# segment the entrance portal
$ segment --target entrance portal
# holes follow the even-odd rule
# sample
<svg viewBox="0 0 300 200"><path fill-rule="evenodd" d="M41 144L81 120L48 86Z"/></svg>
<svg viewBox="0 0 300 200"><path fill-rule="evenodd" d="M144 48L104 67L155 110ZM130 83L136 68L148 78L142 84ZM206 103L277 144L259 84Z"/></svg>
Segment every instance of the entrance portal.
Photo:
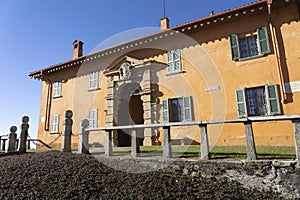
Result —
<svg viewBox="0 0 300 200"><path fill-rule="evenodd" d="M118 121L118 126L125 125L144 124L143 111L143 102L140 95L134 95L130 96L129 101L127 98L121 99L121 102L119 106ZM121 147L126 147L131 145L131 141L130 130L118 130L118 146ZM144 144L143 143L144 136L143 134L143 130L137 130L138 135L140 139L140 145Z"/></svg>

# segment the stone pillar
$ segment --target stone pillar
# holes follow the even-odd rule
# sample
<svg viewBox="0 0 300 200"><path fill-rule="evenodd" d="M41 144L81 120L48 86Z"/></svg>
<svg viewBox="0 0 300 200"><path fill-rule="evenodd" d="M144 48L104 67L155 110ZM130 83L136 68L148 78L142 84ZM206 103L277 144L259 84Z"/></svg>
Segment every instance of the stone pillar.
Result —
<svg viewBox="0 0 300 200"><path fill-rule="evenodd" d="M6 152L12 152L16 150L16 145L17 133L16 135L17 128L16 126L12 126L10 129L10 132L8 136L8 147Z"/></svg>
<svg viewBox="0 0 300 200"><path fill-rule="evenodd" d="M296 159L298 161L300 161L300 120L293 120L295 121L291 121L293 122L294 130L295 143Z"/></svg>
<svg viewBox="0 0 300 200"><path fill-rule="evenodd" d="M86 131L86 130L89 125L89 120L85 119L83 121L82 119L81 126L81 130L79 134L80 138L79 146L78 151L78 153L83 154L89 154L89 131Z"/></svg>
<svg viewBox="0 0 300 200"><path fill-rule="evenodd" d="M201 145L201 150L200 148L201 156L201 160L209 160L210 156L209 149L209 143L207 131L207 124L203 124L199 125L200 129Z"/></svg>
<svg viewBox="0 0 300 200"><path fill-rule="evenodd" d="M112 130L106 130L106 138L105 151L105 155L107 156L111 156L113 155L112 138Z"/></svg>
<svg viewBox="0 0 300 200"><path fill-rule="evenodd" d="M143 110L144 124L152 124L151 103L151 94L149 93L150 94L145 94L141 96L141 100L143 101ZM153 138L152 129L150 128L145 128L144 131L144 140L143 145L146 146L152 146L153 144Z"/></svg>
<svg viewBox="0 0 300 200"><path fill-rule="evenodd" d="M64 125L64 129L62 135L62 146L61 151L64 152L71 152L71 142L72 130L73 120L71 119L73 115L73 112L71 110L67 110L65 113L65 119L63 125Z"/></svg>
<svg viewBox="0 0 300 200"><path fill-rule="evenodd" d="M247 154L247 159L250 160L257 160L257 156L256 151L254 137L253 135L252 122L244 122L245 132L246 138Z"/></svg>
<svg viewBox="0 0 300 200"><path fill-rule="evenodd" d="M24 116L22 119L21 132L20 138L19 151L21 153L26 153L26 144L28 135L28 131L29 125L28 126L29 118L28 116Z"/></svg>
<svg viewBox="0 0 300 200"><path fill-rule="evenodd" d="M1 139L2 141L2 145L1 150L4 151L5 151L6 147L6 143L7 139Z"/></svg>
<svg viewBox="0 0 300 200"><path fill-rule="evenodd" d="M164 141L163 146L163 157L166 158L171 158L172 156L171 140L170 133L170 128L169 126L167 127L163 127L164 138L163 141Z"/></svg>
<svg viewBox="0 0 300 200"><path fill-rule="evenodd" d="M140 151L140 138L139 138L137 130L131 130L131 153L132 157L139 157Z"/></svg>

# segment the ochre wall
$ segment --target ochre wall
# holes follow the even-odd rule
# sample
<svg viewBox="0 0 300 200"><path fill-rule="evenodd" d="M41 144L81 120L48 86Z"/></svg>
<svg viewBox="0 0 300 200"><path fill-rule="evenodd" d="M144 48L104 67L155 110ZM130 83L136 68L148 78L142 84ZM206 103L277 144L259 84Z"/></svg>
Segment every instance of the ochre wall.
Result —
<svg viewBox="0 0 300 200"><path fill-rule="evenodd" d="M168 75L166 69L151 69L157 77L158 89L163 95L157 98L160 105L164 99L186 96L192 96L194 120L205 120L238 118L235 93L236 89L262 86L268 84L280 84L273 43L268 22L270 17L266 13L235 19L217 26L213 26L189 33L189 37L195 40L195 45L183 48L181 52L183 73ZM59 132L63 132L62 127L64 111L70 109L74 112L73 147L77 147L80 120L87 118L89 109L98 109L98 126L105 126L105 121L107 77L100 72L99 90L93 91L88 91L89 79L88 71L99 68L104 69L110 65L115 59L126 55L118 54L113 57L98 61L90 62L79 67L75 67L48 75L51 81L65 79L62 88L62 98L52 99L51 114L60 114ZM281 61L281 65L283 69L285 82L300 81L300 53L298 36L300 32L300 26L296 4L290 3L289 5L272 11L271 19L275 28ZM252 32L265 25L268 29L271 53L262 57L239 61L232 61L228 36L234 33L242 34ZM276 122L254 123L253 127L256 145L294 145L294 136L292 123L288 121ZM208 130L210 145L245 145L245 136L243 124L226 124L224 125L209 125ZM199 127L177 127L172 129L172 138L188 138L196 143L200 143ZM300 113L300 92L284 95L289 100L285 103L281 103L282 113L287 115ZM44 124L40 120L38 138L49 144L59 135L44 131ZM103 132L91 132L90 137L90 143L95 146L104 145L105 136ZM45 111L48 85L43 80L40 119L45 116ZM153 57L145 57L144 61L154 60L160 63L167 63L166 54L160 54ZM210 91L205 91L206 87L219 86L220 90ZM53 147L60 147L61 137L54 143ZM158 122L161 122L161 109L158 114ZM161 128L159 141L163 141ZM134 57L132 51L130 55Z"/></svg>

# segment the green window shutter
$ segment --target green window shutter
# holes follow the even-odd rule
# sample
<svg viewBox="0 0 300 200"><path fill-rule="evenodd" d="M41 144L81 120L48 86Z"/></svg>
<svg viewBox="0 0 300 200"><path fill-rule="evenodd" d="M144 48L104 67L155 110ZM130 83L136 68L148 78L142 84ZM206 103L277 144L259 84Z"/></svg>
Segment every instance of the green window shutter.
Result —
<svg viewBox="0 0 300 200"><path fill-rule="evenodd" d="M229 37L230 39L231 52L232 56L232 60L238 60L240 59L240 55L239 42L238 35L236 34L234 34Z"/></svg>
<svg viewBox="0 0 300 200"><path fill-rule="evenodd" d="M169 51L168 53L167 51L167 69L168 73L174 73L174 68L173 55L173 51Z"/></svg>
<svg viewBox="0 0 300 200"><path fill-rule="evenodd" d="M181 62L181 53L180 49L175 50L172 52L174 52L173 57L174 68L174 72L180 72L182 71Z"/></svg>
<svg viewBox="0 0 300 200"><path fill-rule="evenodd" d="M238 113L239 118L243 117L247 117L248 116L247 109L245 94L245 90L243 89L240 89L236 90L236 98Z"/></svg>
<svg viewBox="0 0 300 200"><path fill-rule="evenodd" d="M278 90L277 85L266 85L266 92L268 104L268 114L270 115L281 114L280 102L279 101Z"/></svg>
<svg viewBox="0 0 300 200"><path fill-rule="evenodd" d="M258 39L259 47L260 51L260 55L261 53L262 55L270 53L270 46L269 42L268 33L267 27L262 27L257 29Z"/></svg>
<svg viewBox="0 0 300 200"><path fill-rule="evenodd" d="M192 110L191 106L192 108L191 96L186 96L188 97L183 97L183 121L192 121Z"/></svg>
<svg viewBox="0 0 300 200"><path fill-rule="evenodd" d="M162 103L162 118L163 122L169 122L169 111L168 100L163 100Z"/></svg>

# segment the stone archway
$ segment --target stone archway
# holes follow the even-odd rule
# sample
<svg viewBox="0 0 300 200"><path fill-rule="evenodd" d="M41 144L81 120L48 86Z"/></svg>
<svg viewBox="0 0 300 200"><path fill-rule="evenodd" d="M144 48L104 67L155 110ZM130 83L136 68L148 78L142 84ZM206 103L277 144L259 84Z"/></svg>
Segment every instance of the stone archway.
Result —
<svg viewBox="0 0 300 200"><path fill-rule="evenodd" d="M118 89L117 94L115 100L115 126L131 125L140 124L144 124L144 117L143 102L139 93L140 89L139 84L135 83L123 83ZM116 135L117 142L117 146L122 147L131 146L131 141L130 130L117 130ZM141 146L143 142L143 137L144 133L140 131L139 135L140 139Z"/></svg>
<svg viewBox="0 0 300 200"><path fill-rule="evenodd" d="M106 70L105 74L108 78L107 89L107 97L106 126L114 126L136 124L150 124L152 123L151 86L151 73L150 69L151 63L145 63L139 60L130 57L126 57L117 64ZM115 146L130 146L130 135L128 131L114 131L113 136L113 142ZM148 146L153 145L153 137L151 129L144 129L140 134L140 138L142 135L141 143Z"/></svg>

